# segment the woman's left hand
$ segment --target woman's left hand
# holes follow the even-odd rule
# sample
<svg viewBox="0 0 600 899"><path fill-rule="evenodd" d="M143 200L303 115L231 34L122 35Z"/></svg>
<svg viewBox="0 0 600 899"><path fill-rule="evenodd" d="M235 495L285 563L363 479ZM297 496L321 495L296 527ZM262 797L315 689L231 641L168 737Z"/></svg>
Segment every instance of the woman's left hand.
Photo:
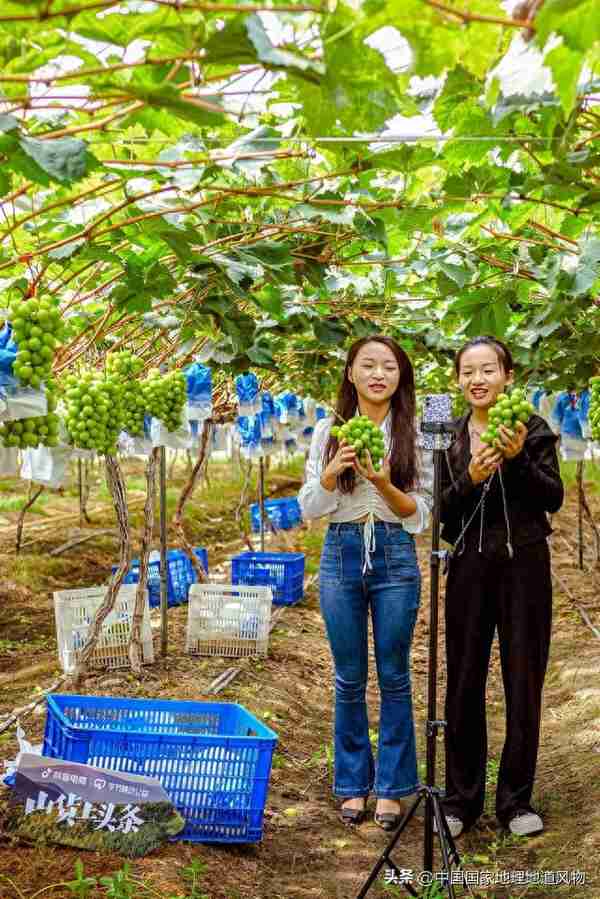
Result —
<svg viewBox="0 0 600 899"><path fill-rule="evenodd" d="M386 456L378 472L374 469L370 453L366 451L366 465L364 466L356 459L354 464L358 473L364 478L372 483L379 489L388 485L391 483L391 474L390 457Z"/></svg>
<svg viewBox="0 0 600 899"><path fill-rule="evenodd" d="M522 422L518 422L514 431L502 425L498 428L500 436L494 443L501 451L506 459L511 459L517 456L522 450L528 434L528 430Z"/></svg>

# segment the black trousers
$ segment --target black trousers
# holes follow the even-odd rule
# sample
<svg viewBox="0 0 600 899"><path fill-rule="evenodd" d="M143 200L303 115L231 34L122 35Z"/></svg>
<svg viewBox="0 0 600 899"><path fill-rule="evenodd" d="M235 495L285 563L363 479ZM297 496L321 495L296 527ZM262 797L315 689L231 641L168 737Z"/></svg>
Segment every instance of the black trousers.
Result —
<svg viewBox="0 0 600 899"><path fill-rule="evenodd" d="M476 541L468 542L463 554L452 557L447 582L445 604L447 667L447 688L445 705L446 787L445 811L462 819L467 827L473 824L484 810L487 751L485 696L492 640L497 626L506 706L506 737L500 764L496 795L496 816L505 827L516 811L529 810L538 753L542 692L550 645L552 610L552 586L548 542L544 541L515 548L514 559L486 557L478 552Z"/></svg>

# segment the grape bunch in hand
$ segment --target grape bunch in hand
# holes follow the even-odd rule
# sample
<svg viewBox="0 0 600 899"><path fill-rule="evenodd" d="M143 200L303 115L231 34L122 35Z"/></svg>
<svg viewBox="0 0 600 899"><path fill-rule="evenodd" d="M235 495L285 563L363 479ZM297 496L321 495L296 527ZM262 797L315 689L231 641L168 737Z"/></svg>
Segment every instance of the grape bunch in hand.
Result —
<svg viewBox="0 0 600 899"><path fill-rule="evenodd" d="M500 436L499 428L503 426L510 431L514 430L519 422L525 424L534 412L536 408L526 399L524 390L516 389L509 394L499 394L494 405L488 411L488 427L481 435L481 442L496 446Z"/></svg>
<svg viewBox="0 0 600 899"><path fill-rule="evenodd" d="M354 449L361 464L366 465L368 452L370 454L374 470L379 472L385 453L383 434L378 426L373 423L367 416L357 416L340 426L333 426L330 433L340 441L344 441Z"/></svg>

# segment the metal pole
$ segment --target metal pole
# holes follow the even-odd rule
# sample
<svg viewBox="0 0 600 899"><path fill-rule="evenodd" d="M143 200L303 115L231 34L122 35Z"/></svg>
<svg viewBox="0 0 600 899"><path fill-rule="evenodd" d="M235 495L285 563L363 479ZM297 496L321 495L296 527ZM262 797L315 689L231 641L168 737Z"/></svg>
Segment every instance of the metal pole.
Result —
<svg viewBox="0 0 600 899"><path fill-rule="evenodd" d="M583 545L583 506L584 504L583 487L584 459L577 462L577 477L578 499L578 543L579 569L583 570L584 566Z"/></svg>
<svg viewBox="0 0 600 899"><path fill-rule="evenodd" d="M430 609L429 642L428 701L428 710L426 752L426 784L431 787L435 784L437 724L437 667L438 645L438 617L440 560L439 548L440 542L441 464L442 466L443 444L440 435L436 435L436 448L433 453L434 469L434 483L433 494L435 503L432 516L432 551L430 559ZM423 871L433 872L433 809L430 802L426 802L425 811Z"/></svg>
<svg viewBox="0 0 600 899"><path fill-rule="evenodd" d="M159 497L159 505L160 553L160 600L161 622L161 654L166 657L168 642L168 619L167 612L168 608L167 577L167 509L166 486L166 450L163 445L160 450L159 478L160 482Z"/></svg>
<svg viewBox="0 0 600 899"><path fill-rule="evenodd" d="M79 501L79 527L82 528L83 526L83 491L82 468L82 462L81 458L78 458L78 479Z"/></svg>
<svg viewBox="0 0 600 899"><path fill-rule="evenodd" d="M265 518L264 495L265 491L264 478L264 457L260 455L259 464L259 501L260 523L260 540L261 552L265 552Z"/></svg>

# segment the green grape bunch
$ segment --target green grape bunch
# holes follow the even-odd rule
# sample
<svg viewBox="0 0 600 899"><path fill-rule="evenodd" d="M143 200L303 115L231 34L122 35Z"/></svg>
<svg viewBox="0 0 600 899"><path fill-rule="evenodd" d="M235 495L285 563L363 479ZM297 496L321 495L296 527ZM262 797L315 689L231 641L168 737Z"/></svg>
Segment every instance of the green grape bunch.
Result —
<svg viewBox="0 0 600 899"><path fill-rule="evenodd" d="M9 309L9 317L13 330L12 336L17 345L17 352L13 368L14 375L23 385L38 389L50 377L56 348L60 342L63 328L60 311L55 301L34 298L26 300L12 300Z"/></svg>
<svg viewBox="0 0 600 899"><path fill-rule="evenodd" d="M143 361L127 350L108 354L106 361L106 368L108 376L120 383L123 415L123 428L133 437L144 437L144 416L149 413L146 395L139 377L144 367Z"/></svg>
<svg viewBox="0 0 600 899"><path fill-rule="evenodd" d="M5 447L14 447L22 449L33 448L43 446L52 448L59 445L59 417L56 412L57 405L56 388L53 380L49 378L46 383L47 414L24 419L7 421L0 425L0 443Z"/></svg>
<svg viewBox="0 0 600 899"><path fill-rule="evenodd" d="M343 440L355 450L359 460L363 466L367 464L367 451L370 454L374 470L379 471L381 467L381 463L385 455L384 438L381 429L366 416L356 416L340 426L332 426L331 435L339 440Z"/></svg>
<svg viewBox="0 0 600 899"><path fill-rule="evenodd" d="M592 440L596 441L600 440L600 376L595 376L590 379L590 395L589 420Z"/></svg>
<svg viewBox="0 0 600 899"><path fill-rule="evenodd" d="M451 394L452 398L452 413L454 417L462 417L468 410L468 403L463 393L461 392L455 392Z"/></svg>
<svg viewBox="0 0 600 899"><path fill-rule="evenodd" d="M155 418L161 420L169 432L175 432L182 424L182 414L187 398L187 387L185 375L179 369L162 376L156 368L149 372L149 376L143 383L144 392L148 412Z"/></svg>
<svg viewBox="0 0 600 899"><path fill-rule="evenodd" d="M0 425L0 443L5 447L16 447L21 449L32 448L37 448L41 446L50 447L57 447L59 443L59 417L54 413L50 413L44 416L39 416L13 421L8 421Z"/></svg>
<svg viewBox="0 0 600 899"><path fill-rule="evenodd" d="M524 389L515 389L509 395L504 393L499 394L494 405L490 409L488 413L488 427L481 437L482 442L501 447L497 442L500 438L499 428L503 426L512 431L518 422L526 424L531 416L535 411L535 407L527 400Z"/></svg>
<svg viewBox="0 0 600 899"><path fill-rule="evenodd" d="M78 377L71 375L67 377L65 398L66 408L66 424L70 440L73 445L82 449L95 450L101 454L112 455L116 453L118 436L123 427L122 388L118 380L111 376L104 378L93 372L83 372Z"/></svg>

